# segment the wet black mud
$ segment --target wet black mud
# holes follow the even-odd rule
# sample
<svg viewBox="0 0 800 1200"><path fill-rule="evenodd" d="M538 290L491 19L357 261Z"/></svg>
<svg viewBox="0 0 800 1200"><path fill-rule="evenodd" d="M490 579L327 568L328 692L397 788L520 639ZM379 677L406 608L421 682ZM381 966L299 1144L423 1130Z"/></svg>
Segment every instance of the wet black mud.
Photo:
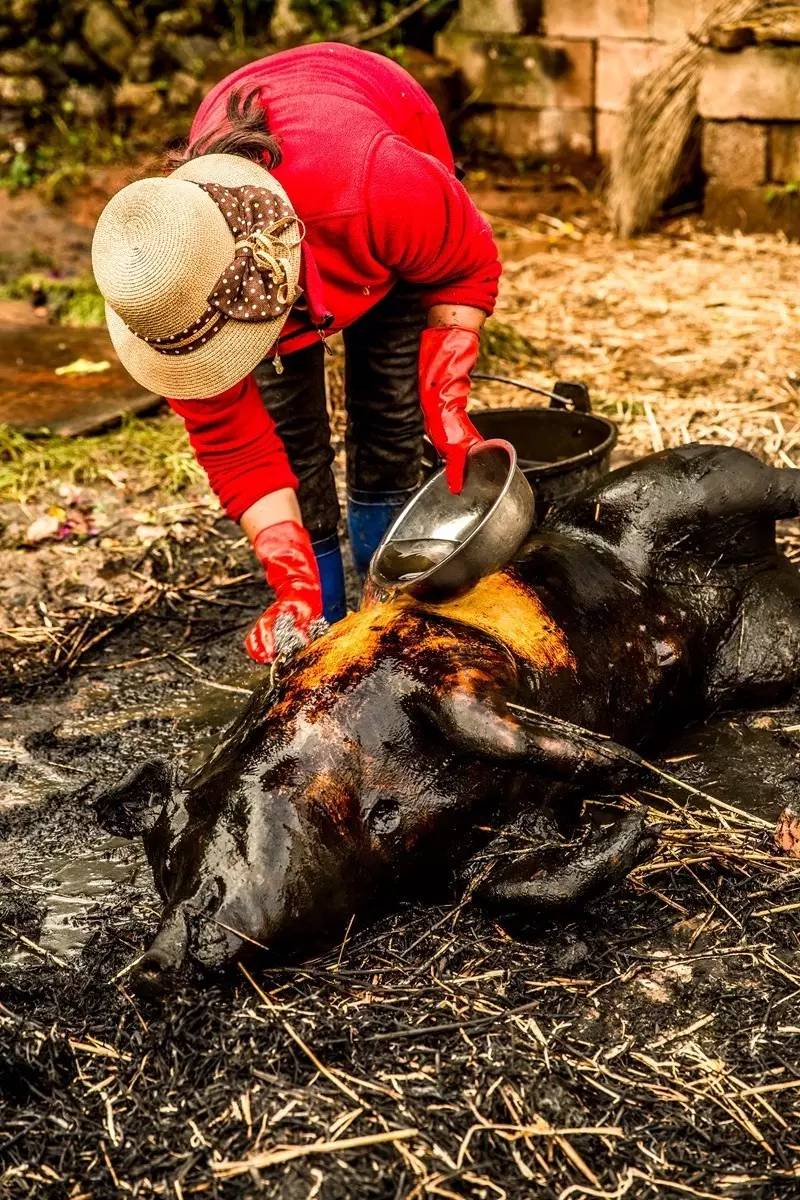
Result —
<svg viewBox="0 0 800 1200"><path fill-rule="evenodd" d="M0 1173L9 1196L213 1196L338 1197L680 1195L775 1197L797 1195L800 1115L800 870L775 866L771 829L785 804L796 802L800 768L800 706L718 718L675 739L657 762L694 791L661 780L640 796L680 830L686 812L698 814L654 865L588 911L537 926L493 920L472 907L409 907L368 930L352 929L345 945L319 960L277 968L254 962L223 979L192 979L166 1004L136 997L126 986L126 969L155 927L159 908L139 846L100 831L90 808L96 790L145 758L167 754L186 764L228 721L256 676L230 630L173 658L164 624L151 617L110 642L75 678L3 711L0 768ZM718 812L697 792L708 793L754 818L730 840Z"/></svg>
<svg viewBox="0 0 800 1200"><path fill-rule="evenodd" d="M143 758L164 756L185 764L202 754L264 672L243 656L239 638L229 634L200 648L181 651L179 661L158 651L166 632L156 619L144 622L132 638L118 639L84 673L32 699L6 705L0 724L0 857L7 887L18 887L44 909L37 945L62 961L75 958L97 927L96 906L123 887L137 893L142 905L154 905L150 876L139 845L104 833L95 822L90 802L98 790ZM21 942L4 950L5 965L29 961L37 952Z"/></svg>

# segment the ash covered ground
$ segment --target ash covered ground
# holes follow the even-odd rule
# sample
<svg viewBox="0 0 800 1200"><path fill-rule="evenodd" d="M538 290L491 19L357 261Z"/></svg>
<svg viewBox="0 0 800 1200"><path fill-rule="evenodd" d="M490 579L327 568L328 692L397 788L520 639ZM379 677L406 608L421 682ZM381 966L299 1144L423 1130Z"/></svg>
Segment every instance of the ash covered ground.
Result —
<svg viewBox="0 0 800 1200"><path fill-rule="evenodd" d="M660 766L720 803L672 785L602 804L649 803L664 824L660 854L619 889L581 914L539 924L492 918L459 902L411 905L350 932L341 946L310 962L271 965L254 959L222 980L198 980L164 1003L135 997L124 972L156 925L159 907L138 845L104 835L92 817L92 795L139 760L163 753L187 762L216 737L254 680L239 643L266 596L236 530L217 515L169 418L162 416L91 441L91 469L53 445L6 442L0 466L15 490L2 512L3 700L0 725L0 1181L5 1195L27 1197L185 1196L368 1197L789 1197L800 1188L800 868L774 845L774 824L798 793L800 708L720 717L665 747ZM800 439L795 396L796 250L775 239L720 237L684 221L634 245L614 241L576 182L557 218L548 196L485 188L495 213L508 270L498 319L531 343L497 336L498 359L534 382L550 384L557 374L586 377L599 408L621 420L620 459L692 437L737 442L787 466ZM63 535L30 540L29 530L52 509ZM331 377L336 437L342 435L337 360ZM494 405L519 399L490 384L480 399ZM786 529L786 549L796 556L796 532Z"/></svg>

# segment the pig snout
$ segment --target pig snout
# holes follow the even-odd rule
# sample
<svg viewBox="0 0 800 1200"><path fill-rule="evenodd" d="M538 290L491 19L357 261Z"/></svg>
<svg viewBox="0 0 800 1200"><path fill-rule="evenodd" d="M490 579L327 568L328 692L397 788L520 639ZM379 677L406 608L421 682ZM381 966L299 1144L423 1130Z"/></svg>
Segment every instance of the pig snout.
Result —
<svg viewBox="0 0 800 1200"><path fill-rule="evenodd" d="M163 923L152 943L134 966L131 978L135 989L144 993L157 994L171 990L185 961L188 948L188 932L184 910L180 907L171 912Z"/></svg>
<svg viewBox="0 0 800 1200"><path fill-rule="evenodd" d="M197 896L179 901L169 912L150 946L137 962L132 972L132 980L137 990L153 994L168 992L176 986L183 967L190 961L201 968L212 970L222 967L235 958L247 936L238 932L242 923L241 913L231 914L218 885L204 889L203 902L199 904Z"/></svg>

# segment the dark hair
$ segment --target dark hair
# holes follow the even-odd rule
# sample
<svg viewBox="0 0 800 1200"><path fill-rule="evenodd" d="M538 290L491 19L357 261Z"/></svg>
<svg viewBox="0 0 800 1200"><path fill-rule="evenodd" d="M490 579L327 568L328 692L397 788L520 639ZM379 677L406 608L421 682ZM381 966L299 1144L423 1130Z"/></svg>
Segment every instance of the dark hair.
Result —
<svg viewBox="0 0 800 1200"><path fill-rule="evenodd" d="M171 169L199 156L214 153L234 154L260 162L269 167L278 166L283 158L278 138L270 132L266 112L257 89L246 92L241 88L229 94L226 104L226 112L224 122L192 143L169 153L166 164Z"/></svg>

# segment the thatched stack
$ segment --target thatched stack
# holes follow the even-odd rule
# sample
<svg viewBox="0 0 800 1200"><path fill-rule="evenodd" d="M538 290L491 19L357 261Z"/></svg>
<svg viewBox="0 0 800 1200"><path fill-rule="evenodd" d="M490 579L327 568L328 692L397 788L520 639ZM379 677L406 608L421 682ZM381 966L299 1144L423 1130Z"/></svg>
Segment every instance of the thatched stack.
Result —
<svg viewBox="0 0 800 1200"><path fill-rule="evenodd" d="M672 191L697 125L697 95L705 46L711 45L724 49L736 49L759 41L800 41L800 4L793 0L722 0L701 25L665 62L634 85L621 136L611 160L607 203L613 224L619 233L627 237L645 229Z"/></svg>

